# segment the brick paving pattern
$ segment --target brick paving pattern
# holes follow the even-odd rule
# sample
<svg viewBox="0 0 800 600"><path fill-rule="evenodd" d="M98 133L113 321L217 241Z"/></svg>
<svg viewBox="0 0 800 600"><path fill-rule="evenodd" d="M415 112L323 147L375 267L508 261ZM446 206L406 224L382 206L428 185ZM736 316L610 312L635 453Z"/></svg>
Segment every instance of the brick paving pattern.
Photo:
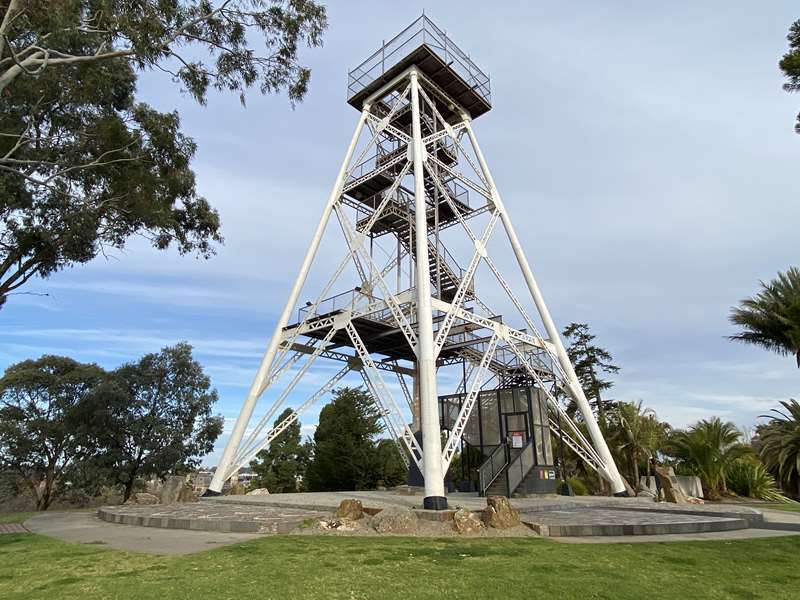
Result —
<svg viewBox="0 0 800 600"><path fill-rule="evenodd" d="M28 533L28 530L24 528L21 524L0 524L0 534L9 534L24 533Z"/></svg>

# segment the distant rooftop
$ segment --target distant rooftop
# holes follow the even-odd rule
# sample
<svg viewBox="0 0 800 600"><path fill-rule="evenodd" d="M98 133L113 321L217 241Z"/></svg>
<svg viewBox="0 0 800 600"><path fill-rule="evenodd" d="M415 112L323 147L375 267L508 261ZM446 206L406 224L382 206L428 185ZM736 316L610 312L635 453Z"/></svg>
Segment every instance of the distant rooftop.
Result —
<svg viewBox="0 0 800 600"><path fill-rule="evenodd" d="M489 77L439 28L427 16L422 15L399 34L384 44L360 65L348 73L348 103L360 110L365 99L412 65L416 64L424 74L446 94L461 105L474 118L491 109L491 93Z"/></svg>

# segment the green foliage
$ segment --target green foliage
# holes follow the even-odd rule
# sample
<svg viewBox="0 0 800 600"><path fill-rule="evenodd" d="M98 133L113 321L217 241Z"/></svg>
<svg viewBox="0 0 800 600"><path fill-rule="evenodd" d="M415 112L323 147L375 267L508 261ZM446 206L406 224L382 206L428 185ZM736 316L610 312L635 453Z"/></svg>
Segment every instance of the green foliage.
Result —
<svg viewBox="0 0 800 600"><path fill-rule="evenodd" d="M36 499L37 510L46 510L56 494L59 480L70 465L87 457L93 452L90 427L94 424L89 398L105 373L98 365L79 363L69 358L54 356L44 356L37 360L28 360L9 366L0 382L0 470L14 472L24 480Z"/></svg>
<svg viewBox="0 0 800 600"><path fill-rule="evenodd" d="M250 465L255 476L251 487L266 488L272 493L288 493L298 491L298 483L304 480L306 468L310 458L310 446L301 443L301 429L299 421L294 420L285 430L272 441L267 449L260 451ZM275 420L274 427L293 414L293 409L287 408Z"/></svg>
<svg viewBox="0 0 800 600"><path fill-rule="evenodd" d="M731 464L726 473L728 487L738 495L763 500L777 502L789 502L788 498L781 493L773 477L761 463L755 460L737 459Z"/></svg>
<svg viewBox="0 0 800 600"><path fill-rule="evenodd" d="M726 489L726 473L734 461L748 454L748 448L740 442L742 435L732 422L722 422L717 416L707 420L702 420L687 430L675 430L668 441L668 451L680 465L688 468L694 474L700 477L707 497L713 499Z"/></svg>
<svg viewBox="0 0 800 600"><path fill-rule="evenodd" d="M392 487L406 483L407 479L407 469L403 461L396 445L392 440L386 439L380 439L375 447L376 459L376 485L388 487Z"/></svg>
<svg viewBox="0 0 800 600"><path fill-rule="evenodd" d="M769 423L759 426L757 430L758 438L754 443L757 447L758 453L765 465L777 478L786 490L800 498L800 403L793 399L780 402L784 410L773 410L773 415Z"/></svg>
<svg viewBox="0 0 800 600"><path fill-rule="evenodd" d="M598 419L601 429L605 430L606 422L606 411L610 405L608 401L602 399L602 392L611 388L614 384L609 380L601 378L600 373L616 374L621 369L614 364L612 355L606 350L592 343L595 337L590 331L589 325L584 323L571 323L561 332L569 344L567 352L583 389L588 399L593 403L598 415ZM566 410L572 415L576 413L577 408L573 401Z"/></svg>
<svg viewBox="0 0 800 600"><path fill-rule="evenodd" d="M379 485L397 485L405 479L405 469L399 469L402 461L393 442L386 440L375 441L375 437L384 430L380 422L380 416L370 395L361 389L344 387L336 391L333 400L322 409L314 438L313 458L307 469L307 486L312 491L353 490L372 489Z"/></svg>
<svg viewBox="0 0 800 600"><path fill-rule="evenodd" d="M791 25L787 38L789 42L789 51L784 55L780 61L779 66L788 80L783 87L788 92L795 92L800 91L800 19ZM796 132L800 134L800 114L798 114L797 121L795 128Z"/></svg>
<svg viewBox="0 0 800 600"><path fill-rule="evenodd" d="M651 409L644 409L641 400L636 403L621 402L617 404L610 414L607 437L618 468L625 471L634 490L638 486L641 466L661 450L669 431L669 425L659 421L655 412Z"/></svg>
<svg viewBox="0 0 800 600"><path fill-rule="evenodd" d="M198 465L199 458L212 451L214 443L222 431L223 421L221 416L212 416L211 409L218 396L200 364L193 359L191 346L185 342L163 349L158 353L146 355L136 363L126 364L113 371L93 395L93 422L96 426L94 441L102 451L93 460L99 472L104 472L113 482L124 485L124 500L128 498L138 477L151 476L162 477L169 473L184 473Z"/></svg>
<svg viewBox="0 0 800 600"><path fill-rule="evenodd" d="M739 307L733 309L729 319L732 323L741 327L742 331L732 336L731 339L757 345L782 355L790 355L795 357L798 368L800 368L800 269L791 266L786 273L779 273L775 279L767 283L761 282L761 290L753 297L741 301Z"/></svg>
<svg viewBox="0 0 800 600"><path fill-rule="evenodd" d="M300 45L319 46L326 23L325 9L311 0L231 0L213 5L206 0L146 1L108 0L68 0L57 2L12 1L5 3L0 31L0 92L4 98L0 116L0 303L34 276L45 277L70 265L86 262L108 249L121 249L132 236L146 237L158 250L173 246L180 252L209 257L221 239L218 213L197 193L191 163L196 149L193 141L181 133L178 113L162 113L134 100L138 70L179 65L172 77L199 102L204 104L209 88L242 93L253 86L265 94L286 90L292 103L304 98L311 72L297 62ZM264 42L265 54L258 54L250 44L259 38Z"/></svg>
<svg viewBox="0 0 800 600"><path fill-rule="evenodd" d="M573 476L568 479L568 481L575 496L584 496L588 495L588 488L581 478L576 477L578 476Z"/></svg>

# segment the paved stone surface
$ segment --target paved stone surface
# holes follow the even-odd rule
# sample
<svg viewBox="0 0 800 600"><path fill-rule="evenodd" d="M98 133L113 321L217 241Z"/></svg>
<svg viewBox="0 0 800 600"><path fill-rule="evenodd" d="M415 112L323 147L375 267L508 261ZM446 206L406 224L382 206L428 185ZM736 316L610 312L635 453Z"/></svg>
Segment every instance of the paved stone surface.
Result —
<svg viewBox="0 0 800 600"><path fill-rule="evenodd" d="M259 505L250 506L246 505L204 502L167 505L145 506L131 505L103 507L98 510L99 519L113 523L159 528L248 533L288 533L306 520L326 516L326 512L286 507L278 507Z"/></svg>
<svg viewBox="0 0 800 600"><path fill-rule="evenodd" d="M725 531L748 528L748 523L745 519L712 516L707 514L681 514L644 510L633 511L592 507L564 510L522 512L522 520L530 525L543 536L555 537L570 536L629 536L697 533L713 531Z"/></svg>
<svg viewBox="0 0 800 600"><path fill-rule="evenodd" d="M767 538L795 535L800 535L800 532L749 528L731 531L685 534L651 535L621 536L554 537L550 538L560 543L595 543L599 544L618 543L671 542L702 541L726 541L746 539Z"/></svg>
<svg viewBox="0 0 800 600"><path fill-rule="evenodd" d="M28 532L23 525L19 524L0 524L0 534L7 534L26 533Z"/></svg>
<svg viewBox="0 0 800 600"><path fill-rule="evenodd" d="M165 555L189 554L258 538L259 534L231 533L161 529L112 524L102 521L92 512L48 513L29 518L24 525L30 532L60 539L64 541L98 545L119 550Z"/></svg>

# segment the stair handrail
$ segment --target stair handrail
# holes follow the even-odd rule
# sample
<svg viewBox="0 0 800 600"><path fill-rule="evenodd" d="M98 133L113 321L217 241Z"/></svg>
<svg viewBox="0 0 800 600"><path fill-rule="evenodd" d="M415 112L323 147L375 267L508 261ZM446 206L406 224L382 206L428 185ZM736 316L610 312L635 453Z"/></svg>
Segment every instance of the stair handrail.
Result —
<svg viewBox="0 0 800 600"><path fill-rule="evenodd" d="M513 494L525 478L535 465L535 460L534 447L535 437L531 436L526 444L522 449L518 456L511 461L506 469L508 478L508 488L509 494Z"/></svg>
<svg viewBox="0 0 800 600"><path fill-rule="evenodd" d="M479 483L481 494L485 494L486 491L503 471L508 464L508 454L506 444L501 442L480 466L478 470L479 478Z"/></svg>

